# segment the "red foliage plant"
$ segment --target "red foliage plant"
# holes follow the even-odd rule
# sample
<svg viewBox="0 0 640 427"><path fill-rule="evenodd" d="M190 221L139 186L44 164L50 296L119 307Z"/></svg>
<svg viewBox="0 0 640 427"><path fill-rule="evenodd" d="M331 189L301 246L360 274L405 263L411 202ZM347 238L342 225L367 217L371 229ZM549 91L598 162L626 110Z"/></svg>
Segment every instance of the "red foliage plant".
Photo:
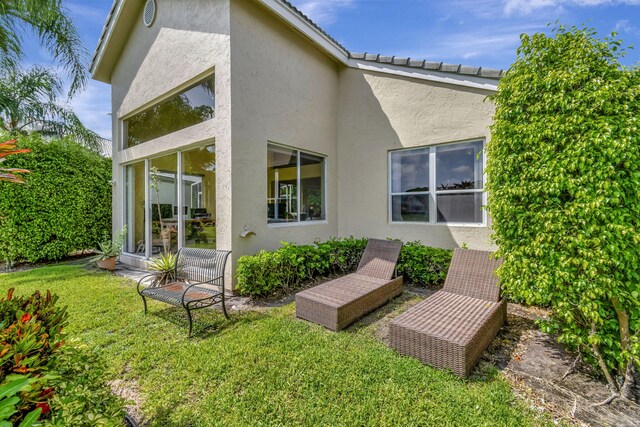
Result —
<svg viewBox="0 0 640 427"><path fill-rule="evenodd" d="M48 413L51 409L47 401L54 395L55 389L46 386L47 380L46 376L52 365L53 357L64 343L62 330L66 324L68 316L65 307L61 308L56 306L57 297L48 291L44 295L38 291L28 297L17 297L13 295L13 289L10 289L6 298L0 299L0 384L7 382L7 378L14 374L21 374L39 380L34 382L28 390L21 393L19 403L17 407L18 412L14 417L18 419L36 408L40 408L43 415Z"/></svg>
<svg viewBox="0 0 640 427"><path fill-rule="evenodd" d="M32 150L26 149L16 149L16 140L10 140L5 142L0 143L0 162L4 161L7 156L12 155L30 152ZM29 171L24 169L14 168L0 168L0 181L6 181L16 183L24 183L20 176L15 174L28 173Z"/></svg>

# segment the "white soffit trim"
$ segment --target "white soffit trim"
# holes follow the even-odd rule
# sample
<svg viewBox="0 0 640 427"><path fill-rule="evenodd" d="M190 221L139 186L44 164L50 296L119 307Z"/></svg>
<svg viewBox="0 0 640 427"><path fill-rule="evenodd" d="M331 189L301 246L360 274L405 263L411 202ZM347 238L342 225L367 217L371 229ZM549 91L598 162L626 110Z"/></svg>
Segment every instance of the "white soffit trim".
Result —
<svg viewBox="0 0 640 427"><path fill-rule="evenodd" d="M492 91L497 91L498 82L496 80L469 75L465 75L404 67L388 64L372 63L374 62L350 59L348 62L349 67L367 71L371 71L400 76L436 82Z"/></svg>
<svg viewBox="0 0 640 427"><path fill-rule="evenodd" d="M115 23L119 18L124 4L127 0L114 0L109 16L108 22L104 26L102 33L99 39L99 45L92 60L89 72L94 76L95 71L102 59L106 47L110 41Z"/></svg>
<svg viewBox="0 0 640 427"><path fill-rule="evenodd" d="M258 0L265 6L313 41L332 56L344 64L348 66L348 52L339 46L306 20L296 13L288 6L279 0Z"/></svg>

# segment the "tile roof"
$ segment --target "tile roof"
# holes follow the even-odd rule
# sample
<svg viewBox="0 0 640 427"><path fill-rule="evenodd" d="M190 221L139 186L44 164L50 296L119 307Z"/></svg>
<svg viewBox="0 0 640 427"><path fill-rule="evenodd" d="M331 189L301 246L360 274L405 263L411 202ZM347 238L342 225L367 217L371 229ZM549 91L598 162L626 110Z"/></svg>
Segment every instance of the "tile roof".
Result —
<svg viewBox="0 0 640 427"><path fill-rule="evenodd" d="M423 60L417 60L410 58L404 58L392 56L383 56L379 54L359 53L349 52L349 57L353 59L384 64L415 68L450 73L496 79L502 78L505 70L499 69L488 68L473 66L468 66L460 64L454 64L439 62L434 62Z"/></svg>
<svg viewBox="0 0 640 427"><path fill-rule="evenodd" d="M388 64L435 71L495 79L501 78L505 70L499 69L472 66L468 66L461 64L452 64L440 62L434 62L423 60L418 60L393 56L384 56L379 54L361 53L355 53L350 51L331 36L312 20L287 0L279 0L283 3L299 16L306 21L336 45L345 51L351 59L368 61L383 64Z"/></svg>

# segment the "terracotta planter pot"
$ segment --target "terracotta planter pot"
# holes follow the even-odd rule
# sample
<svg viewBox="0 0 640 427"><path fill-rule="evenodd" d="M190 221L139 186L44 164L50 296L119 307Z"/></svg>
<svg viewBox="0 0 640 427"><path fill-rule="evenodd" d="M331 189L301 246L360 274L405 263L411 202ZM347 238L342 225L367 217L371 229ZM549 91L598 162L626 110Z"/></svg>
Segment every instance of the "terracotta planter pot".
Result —
<svg viewBox="0 0 640 427"><path fill-rule="evenodd" d="M97 266L100 268L111 271L115 270L116 264L116 257L111 257L106 259L97 261Z"/></svg>

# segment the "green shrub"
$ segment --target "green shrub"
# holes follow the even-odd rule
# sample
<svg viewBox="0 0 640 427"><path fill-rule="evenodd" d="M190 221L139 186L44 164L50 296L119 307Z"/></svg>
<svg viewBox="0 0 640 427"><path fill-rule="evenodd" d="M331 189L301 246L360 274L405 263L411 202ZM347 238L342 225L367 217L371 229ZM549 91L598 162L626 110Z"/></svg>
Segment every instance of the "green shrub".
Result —
<svg viewBox="0 0 640 427"><path fill-rule="evenodd" d="M347 274L356 270L368 240L352 238L335 238L325 242L317 242L313 245L297 245L284 242L282 247L273 252L261 251L255 255L241 257L238 261L237 276L238 281L236 289L240 294L258 297L273 295L277 293L289 293L321 277ZM398 273L404 275L405 282L416 285L432 287L442 285L453 253L449 250L427 247L418 242L411 242L404 245L401 251L398 264Z"/></svg>
<svg viewBox="0 0 640 427"><path fill-rule="evenodd" d="M430 287L441 286L444 282L452 256L452 251L426 246L418 242L408 242L403 245L398 262L398 274L404 276L404 280L408 283L421 286Z"/></svg>
<svg viewBox="0 0 640 427"><path fill-rule="evenodd" d="M321 271L320 275L333 274L346 274L356 270L367 243L367 238L357 239L351 237L349 238L334 238L324 242L316 242L316 245L320 252L320 258L329 264Z"/></svg>
<svg viewBox="0 0 640 427"><path fill-rule="evenodd" d="M75 143L64 140L45 141L37 134L18 137L18 148L31 149L31 153L7 157L2 167L27 169L31 172L25 175L26 184L17 185L0 181L0 261L24 261L31 262L60 259L75 251L93 248L106 232L111 234L111 161L100 156Z"/></svg>
<svg viewBox="0 0 640 427"><path fill-rule="evenodd" d="M92 351L75 343L65 346L56 361L55 372L56 376L48 383L55 390L49 401L51 412L43 422L43 426L75 426L79 427L106 426L123 426L124 413L124 400L112 394L105 373L105 362Z"/></svg>
<svg viewBox="0 0 640 427"><path fill-rule="evenodd" d="M627 378L620 391L628 397L633 379L634 362L640 361L640 204L640 73L638 69L625 69L619 62L621 41L614 38L597 39L594 30L560 27L550 36L544 34L522 35L518 58L500 82L494 100L496 107L491 140L487 147L487 189L495 239L504 262L498 272L506 296L529 303L550 305L551 320L543 325L547 331L557 333L560 341L580 350L591 361L599 366L613 390L619 388L610 372Z"/></svg>
<svg viewBox="0 0 640 427"><path fill-rule="evenodd" d="M56 305L58 297L47 291L45 295L37 292L28 297L14 297L11 288L6 298L0 299L0 365L0 423L25 423L40 416L44 419L45 425L67 425L82 426L105 425L121 425L124 414L122 400L112 395L105 382L103 364L91 353L64 344L63 328L67 325L66 307L61 308ZM14 391L3 395L1 390Z"/></svg>

